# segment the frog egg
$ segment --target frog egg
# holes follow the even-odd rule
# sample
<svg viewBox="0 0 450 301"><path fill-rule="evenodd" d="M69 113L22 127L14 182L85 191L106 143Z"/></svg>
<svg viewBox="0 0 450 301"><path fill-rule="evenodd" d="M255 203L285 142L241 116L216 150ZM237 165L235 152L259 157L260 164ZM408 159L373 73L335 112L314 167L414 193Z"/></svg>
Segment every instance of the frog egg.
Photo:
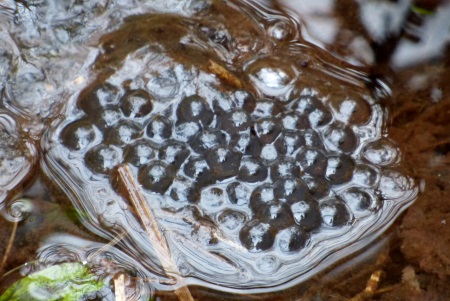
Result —
<svg viewBox="0 0 450 301"><path fill-rule="evenodd" d="M99 85L92 87L82 93L78 99L77 103L78 107L84 111L88 116L94 116L106 106L109 105L113 105L117 104L120 96L119 90L114 86L108 83L104 83Z"/></svg>
<svg viewBox="0 0 450 301"><path fill-rule="evenodd" d="M376 141L369 143L363 148L362 153L363 158L368 162L377 165L385 166L390 165L397 161L398 157L398 149L389 139L383 138Z"/></svg>
<svg viewBox="0 0 450 301"><path fill-rule="evenodd" d="M306 116L302 116L297 114L293 112L283 114L280 118L281 122L285 130L293 130L291 131L300 130L304 130L310 128L310 124L308 119Z"/></svg>
<svg viewBox="0 0 450 301"><path fill-rule="evenodd" d="M236 176L239 170L241 161L242 154L232 149L224 147L218 147L213 149L206 153L205 158L211 170L213 175L217 178L221 180Z"/></svg>
<svg viewBox="0 0 450 301"><path fill-rule="evenodd" d="M251 115L254 119L265 118L273 117L279 115L283 110L281 106L276 102L272 100L266 99L260 99L262 100L257 100L255 107Z"/></svg>
<svg viewBox="0 0 450 301"><path fill-rule="evenodd" d="M295 161L289 158L284 158L279 160L274 164L270 167L271 173L270 173L272 181L274 181L274 182L280 178L292 177L296 178L300 177L300 169L298 165L297 165Z"/></svg>
<svg viewBox="0 0 450 301"><path fill-rule="evenodd" d="M162 115L156 115L152 117L147 126L146 132L147 136L157 141L165 141L165 140L170 138L172 134L172 122L166 117Z"/></svg>
<svg viewBox="0 0 450 301"><path fill-rule="evenodd" d="M330 186L328 182L323 178L318 177L314 177L308 174L305 174L300 177L303 181L308 187L310 194L316 199L321 199L329 195L330 190Z"/></svg>
<svg viewBox="0 0 450 301"><path fill-rule="evenodd" d="M275 118L261 118L256 121L254 126L255 130L256 133L260 140L262 144L269 144L271 143L277 138L281 131L281 125L280 127L279 122L280 121Z"/></svg>
<svg viewBox="0 0 450 301"><path fill-rule="evenodd" d="M200 199L200 190L194 181L184 177L176 177L170 187L168 194L174 201L181 202L197 203Z"/></svg>
<svg viewBox="0 0 450 301"><path fill-rule="evenodd" d="M192 149L199 154L203 154L212 149L216 147L223 146L226 144L226 136L223 132L214 130L204 130L199 132L193 137L189 143Z"/></svg>
<svg viewBox="0 0 450 301"><path fill-rule="evenodd" d="M350 224L352 220L352 216L350 215L349 211L343 202L343 201L336 199L330 199L323 201L320 205L320 210L324 224L330 227L341 227Z"/></svg>
<svg viewBox="0 0 450 301"><path fill-rule="evenodd" d="M324 135L324 141L328 147L332 151L340 151L347 154L351 154L355 151L359 144L358 140L355 134L351 128L342 124L338 123L332 123L330 127L325 130Z"/></svg>
<svg viewBox="0 0 450 301"><path fill-rule="evenodd" d="M193 96L185 97L179 104L176 112L178 121L191 122L198 122L205 126L209 125L213 119L213 113L205 99L197 95L191 95Z"/></svg>
<svg viewBox="0 0 450 301"><path fill-rule="evenodd" d="M111 105L107 105L102 109L97 112L92 119L93 122L102 130L104 130L112 126L118 122L122 117L122 114L118 107L119 106Z"/></svg>
<svg viewBox="0 0 450 301"><path fill-rule="evenodd" d="M311 129L308 129L301 132L304 140L305 142L305 146L313 148L323 149L323 146L322 142L318 134L315 130Z"/></svg>
<svg viewBox="0 0 450 301"><path fill-rule="evenodd" d="M138 180L142 187L146 189L163 195L172 183L174 179L174 174L172 170L168 165L161 161L153 161L139 168L138 176Z"/></svg>
<svg viewBox="0 0 450 301"><path fill-rule="evenodd" d="M301 116L303 115L308 116L309 121L312 126L316 127L320 127L325 125L329 123L332 119L332 115L322 102L314 96L301 96L300 98L293 100L294 105L293 107L295 111Z"/></svg>
<svg viewBox="0 0 450 301"><path fill-rule="evenodd" d="M322 217L321 212L317 203L309 200L307 201L301 201L295 202L290 205L290 209L295 222L302 230L307 231L313 231L321 227L322 221Z"/></svg>
<svg viewBox="0 0 450 301"><path fill-rule="evenodd" d="M217 216L217 221L219 225L220 225L226 230L232 232L242 227L246 220L246 215L243 213L238 211L227 209L223 211Z"/></svg>
<svg viewBox="0 0 450 301"><path fill-rule="evenodd" d="M204 187L210 184L214 183L215 180L212 174L209 166L204 158L200 156L190 156L183 168L184 173L189 177L192 178L195 183L200 187Z"/></svg>
<svg viewBox="0 0 450 301"><path fill-rule="evenodd" d="M274 163L278 158L278 153L276 148L274 145L268 144L270 145L264 145L262 149L261 150L261 158L264 159L267 164Z"/></svg>
<svg viewBox="0 0 450 301"><path fill-rule="evenodd" d="M213 212L219 210L225 202L225 193L221 188L217 187L208 187L202 191L201 198L201 208L206 212Z"/></svg>
<svg viewBox="0 0 450 301"><path fill-rule="evenodd" d="M226 112L219 117L220 128L231 135L235 134L239 132L247 130L252 124L251 118L245 110L239 109L233 109Z"/></svg>
<svg viewBox="0 0 450 301"><path fill-rule="evenodd" d="M304 182L298 178L288 177L289 178L279 179L273 184L274 194L277 199L281 199L289 204L300 201L304 201L305 199L309 197L308 188Z"/></svg>
<svg viewBox="0 0 450 301"><path fill-rule="evenodd" d="M345 93L330 96L330 106L335 113L336 118L347 124L358 125L363 125L368 123L372 115L372 110L370 104L361 96L356 94L354 95L349 94L347 90Z"/></svg>
<svg viewBox="0 0 450 301"><path fill-rule="evenodd" d="M256 188L252 193L250 199L249 208L254 212L256 212L262 208L267 204L275 203L277 201L275 197L273 185L269 183L264 183Z"/></svg>
<svg viewBox="0 0 450 301"><path fill-rule="evenodd" d="M254 96L249 91L243 90L238 90L233 93L233 100L236 105L237 108L240 108L249 113L253 111L256 105L256 100Z"/></svg>
<svg viewBox="0 0 450 301"><path fill-rule="evenodd" d="M284 130L275 142L275 146L277 150L280 155L292 157L301 147L305 145L304 135L303 132L299 131Z"/></svg>
<svg viewBox="0 0 450 301"><path fill-rule="evenodd" d="M88 168L95 173L105 174L109 174L112 168L121 162L122 160L121 154L115 147L101 144L94 147L88 151L85 155L85 163Z"/></svg>
<svg viewBox="0 0 450 301"><path fill-rule="evenodd" d="M228 196L229 203L241 206L249 203L250 197L252 193L251 189L247 186L244 184L240 182L233 182L227 185L226 191Z"/></svg>
<svg viewBox="0 0 450 301"><path fill-rule="evenodd" d="M378 171L374 168L368 165L364 164L358 164L354 169L352 182L362 187L368 187L366 188L372 187L375 185L378 179Z"/></svg>
<svg viewBox="0 0 450 301"><path fill-rule="evenodd" d="M274 202L268 203L263 206L256 211L253 212L255 217L261 221L269 223L270 227L271 227L272 231L279 231L294 225L294 220L291 212L288 205L280 200Z"/></svg>
<svg viewBox="0 0 450 301"><path fill-rule="evenodd" d="M134 90L136 91L131 91L127 93L122 97L120 101L121 105L120 104L121 109L125 116L132 118L141 118L146 116L152 111L153 107L153 97L149 93L144 90Z"/></svg>
<svg viewBox="0 0 450 301"><path fill-rule="evenodd" d="M124 160L132 164L137 167L146 164L156 157L158 150L156 146L150 141L143 139L141 139L127 146L124 151Z"/></svg>
<svg viewBox="0 0 450 301"><path fill-rule="evenodd" d="M194 122L182 122L176 124L173 133L173 139L182 142L189 142L201 129L200 125L198 123Z"/></svg>
<svg viewBox="0 0 450 301"><path fill-rule="evenodd" d="M190 150L186 144L174 141L169 141L166 145L162 146L159 153L159 158L168 164L174 169L177 170L183 164L190 154Z"/></svg>
<svg viewBox="0 0 450 301"><path fill-rule="evenodd" d="M94 142L96 136L95 132L94 127L89 121L82 119L70 123L64 127L65 128L61 131L60 138L62 144L71 150L77 150L75 151L83 150L87 149L92 142Z"/></svg>
<svg viewBox="0 0 450 301"><path fill-rule="evenodd" d="M369 212L377 209L380 205L374 197L373 197L367 192L357 187L351 187L340 194L340 197L351 210L354 213L369 213Z"/></svg>
<svg viewBox="0 0 450 301"><path fill-rule="evenodd" d="M278 246L281 251L286 253L297 252L306 246L309 241L309 236L301 227L297 226L293 226L282 231L278 235Z"/></svg>
<svg viewBox="0 0 450 301"><path fill-rule="evenodd" d="M107 144L111 144L119 146L124 146L130 143L135 139L139 137L141 133L139 126L135 123L131 121L126 120L122 120L117 122L114 126L110 128L105 132L104 143Z"/></svg>
<svg viewBox="0 0 450 301"><path fill-rule="evenodd" d="M305 148L296 155L296 160L304 172L314 176L322 177L325 173L327 166L327 159L322 151L318 149L314 148Z"/></svg>
<svg viewBox="0 0 450 301"><path fill-rule="evenodd" d="M337 185L342 184L347 182L351 180L352 178L355 165L354 161L349 156L345 155L335 155L328 157L326 172L326 177L332 185Z"/></svg>
<svg viewBox="0 0 450 301"><path fill-rule="evenodd" d="M244 157L241 162L241 165L236 179L249 183L255 183L264 181L267 178L268 172L267 168L262 162L259 158L251 157Z"/></svg>
<svg viewBox="0 0 450 301"><path fill-rule="evenodd" d="M256 157L260 155L262 146L257 136L251 133L243 132L245 133L240 133L233 136L232 137L228 145L235 150L245 155Z"/></svg>
<svg viewBox="0 0 450 301"><path fill-rule="evenodd" d="M255 252L265 251L272 248L275 239L275 235L274 231L271 231L270 225L257 220L252 220L246 223L239 233L239 237L242 245L249 250Z"/></svg>

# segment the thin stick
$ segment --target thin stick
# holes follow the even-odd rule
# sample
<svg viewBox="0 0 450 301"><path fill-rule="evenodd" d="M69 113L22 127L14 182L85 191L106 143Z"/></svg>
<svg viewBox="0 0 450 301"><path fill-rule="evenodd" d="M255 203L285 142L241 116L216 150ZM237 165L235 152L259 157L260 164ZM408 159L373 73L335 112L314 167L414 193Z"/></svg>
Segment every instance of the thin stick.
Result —
<svg viewBox="0 0 450 301"><path fill-rule="evenodd" d="M179 272L177 267L174 262L166 241L159 228L156 220L151 210L147 205L146 200L134 178L132 172L127 164L120 164L117 168L118 189L123 195L133 206L140 221L153 245L159 260L166 274L169 272ZM182 287L174 291L180 301L194 301L194 300L188 288L182 284ZM183 281L183 277L178 280Z"/></svg>
<svg viewBox="0 0 450 301"><path fill-rule="evenodd" d="M13 227L10 238L8 242L8 244L4 254L3 259L0 266L0 274L4 273L3 272L3 270L10 253L17 230L18 224L18 220L14 221Z"/></svg>
<svg viewBox="0 0 450 301"><path fill-rule="evenodd" d="M126 301L125 286L125 276L124 274L120 274L115 280L114 278L115 299L117 301Z"/></svg>

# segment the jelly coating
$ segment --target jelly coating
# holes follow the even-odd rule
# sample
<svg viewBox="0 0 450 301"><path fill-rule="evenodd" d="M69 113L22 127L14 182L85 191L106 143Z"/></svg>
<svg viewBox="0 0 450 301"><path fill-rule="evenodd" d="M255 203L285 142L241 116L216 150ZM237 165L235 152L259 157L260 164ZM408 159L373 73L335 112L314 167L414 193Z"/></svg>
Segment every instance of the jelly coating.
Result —
<svg viewBox="0 0 450 301"><path fill-rule="evenodd" d="M119 231L125 231L123 244L142 266L141 271L149 280L166 273L157 259L159 251L154 248L154 238L148 236L128 197L113 187L118 178L117 168L126 165L137 186L127 188L142 200L153 215L175 264L172 275L178 284L151 284L156 290L176 290L180 284L209 286L215 289L231 291L246 289L258 292L280 289L307 279L361 248L380 235L415 198L418 188L400 167L401 155L394 142L384 135L385 113L380 104L381 93L369 90L364 72L345 72L344 64L314 51L314 45L300 45L296 39L300 34L289 18L267 12L275 21L247 18L247 13L225 1L211 1L213 6L223 6L200 15L150 14L137 23L131 18L116 27L117 31L102 38L101 47L114 46L99 51L86 87L73 97L64 120L54 123L42 142L44 153L42 164L44 172L59 185L83 216L83 224L107 240L113 239ZM231 12L237 18L244 18L252 30L248 32L235 31L220 11Z"/></svg>

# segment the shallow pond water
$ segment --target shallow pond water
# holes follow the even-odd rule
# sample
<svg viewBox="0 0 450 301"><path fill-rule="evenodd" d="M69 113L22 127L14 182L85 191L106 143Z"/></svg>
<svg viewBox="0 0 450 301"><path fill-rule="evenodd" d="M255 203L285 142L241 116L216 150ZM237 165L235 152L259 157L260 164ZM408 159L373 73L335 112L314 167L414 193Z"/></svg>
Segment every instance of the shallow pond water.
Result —
<svg viewBox="0 0 450 301"><path fill-rule="evenodd" d="M1 15L3 45L1 65L5 147L14 149L11 156L4 155L5 180L2 205L5 228L4 290L21 277L61 263L84 263L98 280L110 285L84 296L107 300L117 298L120 274L126 276L124 296L145 301L155 294L161 298L206 299L228 293L229 298L298 298L321 293L321 283L314 283L315 276L332 283L341 272L324 274L333 267L345 267L345 260L381 245L385 250L389 236L380 236L417 197L419 181L414 181L397 144L387 134L392 90L392 74L385 69L390 66L399 70L409 63L399 27L410 22L408 12L420 7L404 4L350 5L348 13L361 12L360 32L341 20L347 15L343 7L329 3L298 7L292 2L271 3L204 1L166 1L147 3L121 1L100 3L7 2ZM403 17L378 30L376 22L395 12L403 12ZM429 24L448 9L443 6L430 11ZM378 53L391 46L394 35L400 41L385 58ZM320 27L331 23L340 24L333 32ZM348 38L349 47L340 46L338 37ZM305 281L312 281L314 289L305 292ZM10 232L16 236L12 244L7 243ZM424 52L423 60L437 54ZM342 296L359 295L351 290ZM371 267L378 271L380 263Z"/></svg>

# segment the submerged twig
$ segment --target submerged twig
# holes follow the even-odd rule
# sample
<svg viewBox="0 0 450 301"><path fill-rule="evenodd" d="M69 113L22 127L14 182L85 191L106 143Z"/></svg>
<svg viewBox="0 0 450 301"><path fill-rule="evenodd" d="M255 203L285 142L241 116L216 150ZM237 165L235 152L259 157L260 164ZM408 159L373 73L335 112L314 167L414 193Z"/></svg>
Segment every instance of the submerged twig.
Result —
<svg viewBox="0 0 450 301"><path fill-rule="evenodd" d="M114 282L115 300L118 301L126 301L125 286L125 276L124 274L120 274L115 280L114 278Z"/></svg>
<svg viewBox="0 0 450 301"><path fill-rule="evenodd" d="M208 60L208 70L214 74L221 80L222 80L234 87L241 89L243 86L240 80L233 74L222 66L211 60Z"/></svg>
<svg viewBox="0 0 450 301"><path fill-rule="evenodd" d="M118 189L128 201L132 204L140 222L152 243L159 260L165 272L179 272L177 267L174 262L166 241L159 228L156 220L151 210L147 205L146 200L134 178L132 172L127 164L122 164L117 167L117 179ZM186 286L182 286L174 291L180 301L192 301L194 300L189 290Z"/></svg>
<svg viewBox="0 0 450 301"><path fill-rule="evenodd" d="M4 267L9 256L9 252L10 253L17 230L18 224L18 220L14 221L13 227L10 238L7 245L2 261L0 265L0 274L2 274L4 269Z"/></svg>

